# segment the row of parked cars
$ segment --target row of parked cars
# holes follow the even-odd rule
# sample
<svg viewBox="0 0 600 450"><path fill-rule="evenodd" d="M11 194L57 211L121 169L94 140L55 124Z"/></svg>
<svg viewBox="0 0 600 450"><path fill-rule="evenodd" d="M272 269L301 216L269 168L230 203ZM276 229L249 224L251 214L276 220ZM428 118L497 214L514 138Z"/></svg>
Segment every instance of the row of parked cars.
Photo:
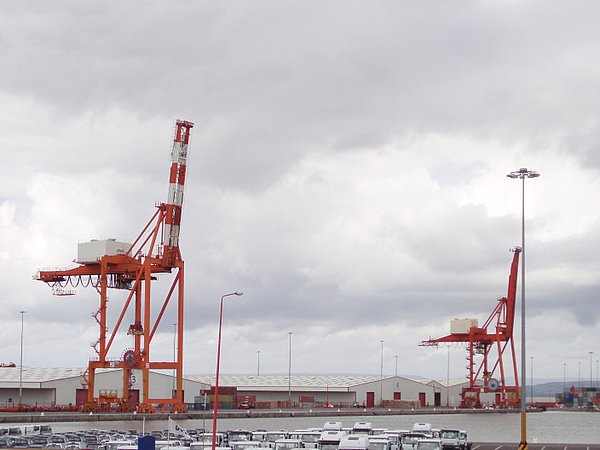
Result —
<svg viewBox="0 0 600 450"><path fill-rule="evenodd" d="M0 428L0 448L37 448L66 449L115 450L127 446L137 448L137 439L141 436L137 430L86 430L63 433L53 433L50 426L43 425L41 429L36 425L25 425L16 427ZM165 431L153 431L147 434L154 437L159 449L165 446L169 446L173 443L179 446L188 446L194 441L196 434L205 432L202 430L188 430L184 433L176 433Z"/></svg>
<svg viewBox="0 0 600 450"><path fill-rule="evenodd" d="M340 438L337 449L327 449L323 444L327 435L333 436L333 432L325 432L320 441L322 450L470 450L466 431L450 429L435 429L428 423L416 423L411 430L374 429L369 422L357 422L347 435ZM345 433L343 429L336 433Z"/></svg>
<svg viewBox="0 0 600 450"><path fill-rule="evenodd" d="M242 430L233 430L215 433L217 450L263 450L267 449L280 450L312 449L323 450L470 450L466 432L452 429L433 429L429 423L416 423L411 430L393 430L373 428L370 422L356 422L352 428L343 428L341 422L326 422L323 427L291 431L279 430L275 431L259 430L254 431ZM42 430L39 426L27 425L8 429L0 429L0 448L39 448L109 450L137 450L137 441L142 435L135 430L89 430L66 433L52 433L48 425ZM169 430L149 432L144 435L153 437L155 450L211 450L213 434L201 429L186 429L176 426L177 433Z"/></svg>
<svg viewBox="0 0 600 450"><path fill-rule="evenodd" d="M433 429L430 424L422 423L415 424L411 430L393 430L373 428L370 422L356 422L352 428L343 428L341 422L326 422L322 428L314 428L301 430L287 431L282 430L276 431L256 430L258 431L234 430L217 434L216 439L218 450L264 450L268 448L275 450L293 450L305 448L323 450L470 450L466 432L458 430L446 429ZM212 442L212 433L198 436L197 441L190 443L189 450L209 450Z"/></svg>

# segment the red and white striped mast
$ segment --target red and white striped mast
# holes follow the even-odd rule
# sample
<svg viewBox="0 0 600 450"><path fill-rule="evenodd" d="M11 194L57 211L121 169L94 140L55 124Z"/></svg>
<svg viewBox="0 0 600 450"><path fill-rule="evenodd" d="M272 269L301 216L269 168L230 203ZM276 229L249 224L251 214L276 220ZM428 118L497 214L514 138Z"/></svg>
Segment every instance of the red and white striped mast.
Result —
<svg viewBox="0 0 600 450"><path fill-rule="evenodd" d="M177 261L181 258L179 250L179 238L185 179L187 158L187 152L193 123L181 120L177 120L175 126L174 140L171 155L171 164L169 180L169 188L165 214L163 264L168 267L174 267Z"/></svg>

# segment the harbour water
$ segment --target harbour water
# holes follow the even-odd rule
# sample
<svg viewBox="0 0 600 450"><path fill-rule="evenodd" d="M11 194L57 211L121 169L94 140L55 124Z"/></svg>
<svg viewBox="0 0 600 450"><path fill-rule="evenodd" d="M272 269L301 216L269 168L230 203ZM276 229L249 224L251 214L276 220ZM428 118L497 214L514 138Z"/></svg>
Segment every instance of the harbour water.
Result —
<svg viewBox="0 0 600 450"><path fill-rule="evenodd" d="M217 428L221 431L230 429L267 430L291 430L322 426L325 421L341 421L344 427L351 427L355 422L362 421L371 422L375 428L400 429L409 429L417 422L430 422L434 428L455 428L467 430L470 442L520 442L520 415L516 413L504 413L502 414L449 414L378 416L326 417L245 418L219 419ZM527 439L529 443L600 444L600 412L562 411L532 412L527 415ZM168 429L168 420L153 420L143 421L92 422L57 422L51 424L53 431L58 432L87 429L124 429L141 431L164 430ZM200 428L211 429L211 420L193 419L180 420L175 416L171 416L181 428Z"/></svg>

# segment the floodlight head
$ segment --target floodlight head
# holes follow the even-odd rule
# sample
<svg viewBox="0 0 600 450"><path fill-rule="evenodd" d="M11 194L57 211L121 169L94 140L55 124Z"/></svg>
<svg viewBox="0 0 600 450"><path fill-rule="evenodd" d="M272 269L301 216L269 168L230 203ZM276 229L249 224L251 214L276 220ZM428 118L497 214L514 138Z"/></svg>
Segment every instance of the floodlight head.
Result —
<svg viewBox="0 0 600 450"><path fill-rule="evenodd" d="M541 175L537 172L533 171L526 168L521 168L517 171L514 171L507 174L507 177L514 179L516 179L535 178L540 176Z"/></svg>

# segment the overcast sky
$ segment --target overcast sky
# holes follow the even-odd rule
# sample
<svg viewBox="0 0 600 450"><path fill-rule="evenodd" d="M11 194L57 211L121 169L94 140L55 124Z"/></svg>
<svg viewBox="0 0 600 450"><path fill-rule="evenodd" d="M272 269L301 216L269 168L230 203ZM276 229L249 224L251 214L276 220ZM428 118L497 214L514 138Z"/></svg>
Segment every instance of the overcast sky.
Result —
<svg viewBox="0 0 600 450"><path fill-rule="evenodd" d="M526 182L527 360L533 357L535 378L589 379L591 355L593 378L597 379L600 277L600 210L598 206L600 155L600 52L599 3L595 1L239 1L191 2L44 1L2 2L0 7L0 283L2 290L0 362L19 361L20 310L24 310L24 366L85 367L99 332L92 315L99 306L95 289L78 289L77 296L55 297L47 285L31 279L39 268L71 267L79 242L106 238L133 241L166 195L174 119L194 121L184 205L181 246L186 265L185 373L214 373L220 296L239 289L245 295L226 300L220 372L231 374L256 374L259 350L261 374L288 373L288 337L291 330L293 373L380 374L381 339L385 374L398 374L446 378L448 350L418 347L420 340L447 335L451 318L477 318L481 325L506 291L513 246L521 244L521 183L505 175L524 166L542 175ZM169 310L154 341L156 358L172 356L175 310ZM450 349L450 378L466 377L465 349ZM126 292L110 292L110 317L119 314ZM115 358L133 344L125 334L113 345ZM155 284L157 293L171 283L163 277Z"/></svg>

